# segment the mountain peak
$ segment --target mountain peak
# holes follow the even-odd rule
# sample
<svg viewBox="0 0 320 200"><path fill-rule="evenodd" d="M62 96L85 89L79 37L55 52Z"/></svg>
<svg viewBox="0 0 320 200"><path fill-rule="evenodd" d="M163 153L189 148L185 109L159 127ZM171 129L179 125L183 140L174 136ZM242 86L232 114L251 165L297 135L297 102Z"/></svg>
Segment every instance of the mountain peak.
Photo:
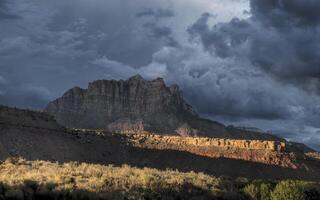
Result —
<svg viewBox="0 0 320 200"><path fill-rule="evenodd" d="M114 130L130 130L140 131L145 130L163 133L174 133L181 125L185 124L185 119L189 119L193 118L195 114L180 94L177 87L172 88L167 86L162 78L158 78L150 81L145 80L141 75L138 74L129 78L125 81L107 80L99 80L89 83L88 89L82 89L80 95L74 95L75 92L70 92L70 95L66 95L48 104L45 110L54 115L59 123L68 127L79 128L88 128ZM144 84L134 84L140 82ZM73 89L69 91L79 90Z"/></svg>
<svg viewBox="0 0 320 200"><path fill-rule="evenodd" d="M266 139L277 140L278 138L269 134L253 133L248 134L249 131L241 130L234 128L229 128L219 123L213 121L200 118L193 108L184 99L182 93L177 85L167 86L162 78L148 81L138 74L129 78L125 81L121 80L99 80L89 83L88 89L81 89L77 87L70 90L68 94L49 103L45 110L55 116L56 120L61 124L67 127L75 128L98 129L104 129L113 132L133 131L135 132L148 131L163 134L196 135L200 135L224 138L249 139Z"/></svg>

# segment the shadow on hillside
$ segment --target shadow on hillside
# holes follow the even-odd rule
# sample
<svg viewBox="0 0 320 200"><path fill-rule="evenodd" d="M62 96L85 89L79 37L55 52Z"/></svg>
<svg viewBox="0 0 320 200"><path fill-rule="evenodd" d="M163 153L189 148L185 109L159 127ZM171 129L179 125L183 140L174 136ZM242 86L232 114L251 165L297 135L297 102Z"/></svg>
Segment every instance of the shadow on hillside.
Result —
<svg viewBox="0 0 320 200"><path fill-rule="evenodd" d="M113 152L108 155L102 160L96 160L93 158L86 159L86 158L80 160L68 159L61 160L53 158L51 161L57 161L61 163L72 161L91 163L96 164L112 164L118 166L125 164L135 167L141 168L145 167L154 168L162 170L169 169L176 169L181 172L188 172L190 171L201 172L218 177L225 176L234 178L241 177L246 177L252 179L291 179L314 180L320 180L319 171L309 173L302 169L297 170L283 167L270 165L254 162L225 158L211 158L177 150L167 150L145 149L133 147L130 147L125 150L125 154L121 153ZM33 158L23 157L29 160L43 160L43 158Z"/></svg>
<svg viewBox="0 0 320 200"><path fill-rule="evenodd" d="M132 147L129 151L130 158L126 162L126 164L139 167L147 167L161 169L161 170L168 169L177 169L182 172L186 172L190 171L201 172L216 176L243 177L258 179L296 179L319 180L320 176L315 176L314 172L312 175L301 169L298 170L294 169L254 162L225 158L211 158L197 155L187 152L172 150L166 150L144 149Z"/></svg>
<svg viewBox="0 0 320 200"><path fill-rule="evenodd" d="M46 160L64 162L74 161L101 164L112 164L119 165L126 164L137 167L147 167L159 169L176 169L182 172L192 171L199 172L203 172L207 174L216 176L245 177L256 179L293 179L316 180L320 180L320 168L319 164L310 163L308 171L301 169L298 170L248 161L225 158L211 158L177 150L168 150L146 149L130 146L124 137L116 136L106 136L102 138L89 134L83 135L61 134L32 131L27 132L24 128L23 131L15 132L2 133L3 146L2 149L7 151L14 149L14 154L6 154L0 151L0 157L4 159L12 156L17 157L22 157L28 160ZM11 141L17 141L21 140L19 143ZM30 141L34 142L27 145ZM15 143L19 144L13 147Z"/></svg>

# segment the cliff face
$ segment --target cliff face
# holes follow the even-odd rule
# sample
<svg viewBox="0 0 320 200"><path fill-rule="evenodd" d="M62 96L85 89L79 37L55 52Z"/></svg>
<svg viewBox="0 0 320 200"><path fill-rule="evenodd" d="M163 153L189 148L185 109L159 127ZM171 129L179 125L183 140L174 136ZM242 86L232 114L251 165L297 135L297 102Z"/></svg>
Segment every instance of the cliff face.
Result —
<svg viewBox="0 0 320 200"><path fill-rule="evenodd" d="M149 81L144 80L141 76L137 75L126 80L114 81L116 80L101 80L90 83L87 89L83 89L76 87L66 92L63 96L48 104L44 110L54 115L57 121L64 126L75 128L100 129L104 129L113 132L133 132L148 131L160 133L177 134L184 136L197 135L203 135L223 138L264 139L278 140L278 138L269 134L258 133L246 131L240 131L230 127L226 127L219 123L199 118L197 114L193 111L191 106L187 104L183 98L178 86L174 86L168 87L161 78Z"/></svg>
<svg viewBox="0 0 320 200"><path fill-rule="evenodd" d="M132 130L137 131L148 130L158 132L174 132L178 126L183 124L184 118L189 118L194 116L190 106L184 101L177 86L167 87L162 79L158 79L150 81L143 80L141 76L137 75L125 81L103 80L93 82L89 84L88 89L74 88L68 91L60 98L50 103L45 110L53 114L59 123L69 127L84 128L106 129L114 131Z"/></svg>

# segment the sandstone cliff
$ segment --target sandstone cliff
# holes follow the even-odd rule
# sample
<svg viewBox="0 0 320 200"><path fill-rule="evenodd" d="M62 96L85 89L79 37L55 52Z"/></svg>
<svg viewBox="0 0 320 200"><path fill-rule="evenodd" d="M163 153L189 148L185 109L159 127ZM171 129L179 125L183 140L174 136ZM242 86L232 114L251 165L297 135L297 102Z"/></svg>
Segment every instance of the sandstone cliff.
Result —
<svg viewBox="0 0 320 200"><path fill-rule="evenodd" d="M184 151L212 158L228 158L240 160L244 160L278 166L293 168L299 168L299 165L296 161L298 155L300 159L306 156L298 152L291 154L289 149L286 146L286 142L272 141L250 140L217 139L216 138L194 137L190 137L168 136L158 135L147 133L141 133L139 134L126 134L125 136L130 143L134 146L142 148L154 149L158 149L162 150L165 149Z"/></svg>
<svg viewBox="0 0 320 200"><path fill-rule="evenodd" d="M209 120L200 118L193 110L191 106L186 103L178 86L175 85L168 87L161 78L149 81L143 79L141 76L137 75L125 80L101 80L90 83L87 89L82 89L78 87L73 88L66 92L63 96L48 104L44 110L54 115L57 121L61 124L71 128L104 129L113 132L135 132L148 131L164 134L178 134L183 136L200 135L223 138L254 139L281 140L270 134L238 129L233 127L226 127L219 123Z"/></svg>

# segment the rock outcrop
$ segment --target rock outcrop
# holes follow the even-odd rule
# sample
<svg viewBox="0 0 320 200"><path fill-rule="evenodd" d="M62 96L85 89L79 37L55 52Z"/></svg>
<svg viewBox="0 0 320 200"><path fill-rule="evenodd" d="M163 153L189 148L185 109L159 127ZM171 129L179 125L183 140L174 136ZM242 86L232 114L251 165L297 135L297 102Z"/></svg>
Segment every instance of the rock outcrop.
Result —
<svg viewBox="0 0 320 200"><path fill-rule="evenodd" d="M165 150L166 149L176 150L189 152L198 155L214 158L227 158L240 160L244 160L278 166L286 167L295 169L299 167L297 161L296 163L297 156L301 158L306 157L299 152L291 153L290 149L287 148L285 142L273 141L249 140L241 140L223 139L200 137L185 137L161 135L146 133L140 133L138 134L125 134L125 136L130 143L134 146L141 148Z"/></svg>
<svg viewBox="0 0 320 200"><path fill-rule="evenodd" d="M48 104L44 110L54 115L57 121L64 126L72 128L101 129L108 130L112 132L135 132L148 131L163 134L178 134L183 136L200 135L224 138L253 139L280 140L279 138L270 134L238 129L233 127L226 127L222 124L209 120L200 118L193 110L191 106L184 100L181 92L178 86L174 85L170 87L166 86L165 82L160 78L151 81L145 80L139 75L135 75L127 80L100 80L89 83L88 89L82 89L78 87L73 88L68 91L61 97Z"/></svg>

